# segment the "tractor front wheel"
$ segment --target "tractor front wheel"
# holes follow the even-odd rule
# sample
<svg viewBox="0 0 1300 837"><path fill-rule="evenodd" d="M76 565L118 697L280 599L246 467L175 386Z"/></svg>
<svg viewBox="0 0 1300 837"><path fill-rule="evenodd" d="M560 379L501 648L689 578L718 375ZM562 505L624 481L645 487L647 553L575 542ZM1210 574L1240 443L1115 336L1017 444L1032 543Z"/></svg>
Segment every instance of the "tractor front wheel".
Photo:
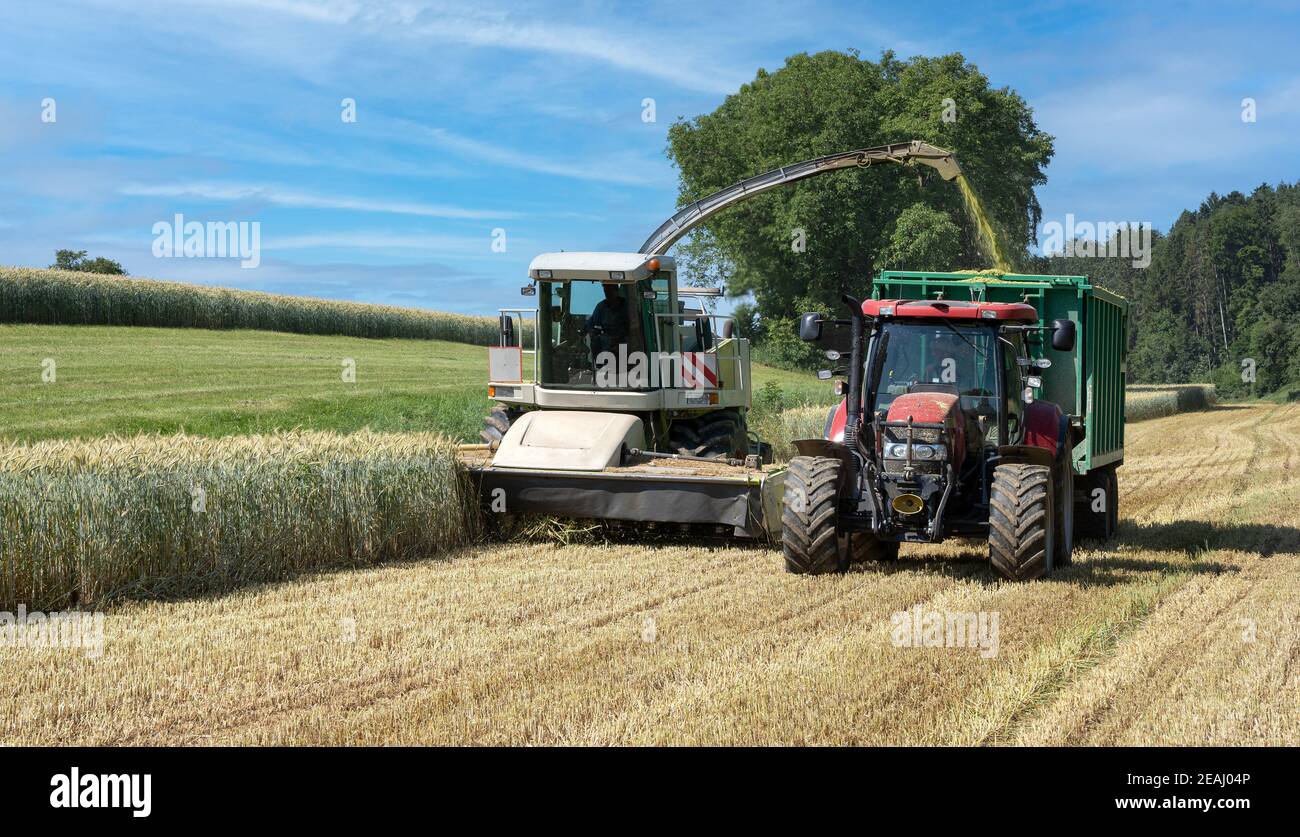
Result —
<svg viewBox="0 0 1300 837"><path fill-rule="evenodd" d="M782 544L787 572L799 574L819 574L844 571L848 562L849 549L842 549L838 535L838 519L842 462L838 458L798 456L789 461L783 495L782 526Z"/></svg>
<svg viewBox="0 0 1300 837"><path fill-rule="evenodd" d="M1023 464L998 465L994 470L990 502L989 554L993 569L1005 579L1016 581L1030 580L1049 574L1053 566L1056 548L1055 539L1057 528L1053 469L1047 466Z"/></svg>

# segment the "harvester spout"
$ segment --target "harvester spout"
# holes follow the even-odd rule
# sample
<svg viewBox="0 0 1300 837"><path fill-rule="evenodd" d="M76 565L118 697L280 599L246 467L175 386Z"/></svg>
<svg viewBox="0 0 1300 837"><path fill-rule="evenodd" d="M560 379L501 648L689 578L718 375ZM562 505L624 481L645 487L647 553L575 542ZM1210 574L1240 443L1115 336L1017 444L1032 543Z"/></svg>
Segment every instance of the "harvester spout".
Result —
<svg viewBox="0 0 1300 837"><path fill-rule="evenodd" d="M953 153L920 140L904 142L829 155L782 167L744 180L685 206L662 224L642 245L639 252L645 254L663 254L693 228L715 214L731 206L774 188L821 174L846 168L867 167L879 162L890 162L908 165L922 164L934 168L946 182L953 180L963 174Z"/></svg>

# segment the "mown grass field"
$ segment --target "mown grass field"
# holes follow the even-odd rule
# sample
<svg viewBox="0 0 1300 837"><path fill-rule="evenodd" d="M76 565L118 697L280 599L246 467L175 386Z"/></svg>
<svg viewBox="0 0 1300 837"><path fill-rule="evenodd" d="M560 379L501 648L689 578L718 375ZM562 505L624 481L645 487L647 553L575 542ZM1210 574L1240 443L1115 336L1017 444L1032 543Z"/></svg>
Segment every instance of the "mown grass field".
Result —
<svg viewBox="0 0 1300 837"><path fill-rule="evenodd" d="M1144 422L1130 428L1128 461L1121 471L1121 526L1112 544L1083 544L1072 567L1049 580L1017 585L994 579L978 543L905 548L899 565L862 567L842 577L789 577L775 549L711 548L696 544L575 546L484 545L450 558L331 573L215 597L128 603L109 611L103 656L93 660L77 649L6 652L5 675L23 688L0 692L0 742L11 744L323 744L504 743L563 744L1300 744L1300 405L1228 406ZM989 659L968 648L899 648L890 643L891 614L919 605L924 609L999 612L999 652Z"/></svg>
<svg viewBox="0 0 1300 837"><path fill-rule="evenodd" d="M0 325L0 439L24 441L151 432L219 436L299 428L343 432L366 428L383 432L441 432L458 439L475 441L489 403L486 392L486 350L480 346L434 340L376 339L287 334L274 332L84 326ZM778 383L790 404L828 400L831 386L805 375L759 366L753 372L755 386ZM343 381L344 359L355 362L355 384ZM42 375L46 358L54 361L55 381L46 383Z"/></svg>

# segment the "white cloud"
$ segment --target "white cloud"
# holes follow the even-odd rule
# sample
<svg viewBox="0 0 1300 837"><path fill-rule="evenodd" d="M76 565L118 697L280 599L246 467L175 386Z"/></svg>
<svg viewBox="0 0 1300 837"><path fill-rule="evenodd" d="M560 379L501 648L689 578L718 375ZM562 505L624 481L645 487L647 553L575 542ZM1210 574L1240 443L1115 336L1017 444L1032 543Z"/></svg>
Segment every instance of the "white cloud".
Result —
<svg viewBox="0 0 1300 837"><path fill-rule="evenodd" d="M539 21L519 22L503 18L473 18L438 14L430 21L412 30L418 35L479 47L493 47L546 53L563 57L582 57L606 64L628 72L659 78L689 90L724 94L732 92L746 79L717 67L697 66L669 42L658 44L654 50L645 49L645 33L625 33Z"/></svg>
<svg viewBox="0 0 1300 837"><path fill-rule="evenodd" d="M268 236L263 248L271 250L319 250L323 249L412 250L434 253L448 253L494 255L491 250L492 238L485 229L484 235L477 237L428 234L400 234L365 231L349 231L291 236Z"/></svg>
<svg viewBox="0 0 1300 837"><path fill-rule="evenodd" d="M475 209L453 206L322 195L274 186L204 182L191 182L156 185L131 184L120 189L121 193L132 196L194 198L222 201L255 200L288 207L344 210L430 217L474 220L493 219L518 219L522 214L514 211Z"/></svg>
<svg viewBox="0 0 1300 837"><path fill-rule="evenodd" d="M590 60L638 75L661 79L687 90L715 94L731 93L748 78L744 73L689 53L678 35L649 39L645 30L615 30L586 25L578 26L550 19L524 19L503 10L436 2L373 0L364 4L347 0L317 4L287 0L212 0L208 5L269 11L315 23L358 28L395 38L414 39L489 49L495 48Z"/></svg>
<svg viewBox="0 0 1300 837"><path fill-rule="evenodd" d="M453 133L445 129L410 126L421 131L423 136L435 145L463 156L498 165L537 173L598 182L661 187L665 182L670 182L667 163L662 164L663 171L656 172L645 159L634 155L622 155L584 162L562 162L496 145Z"/></svg>

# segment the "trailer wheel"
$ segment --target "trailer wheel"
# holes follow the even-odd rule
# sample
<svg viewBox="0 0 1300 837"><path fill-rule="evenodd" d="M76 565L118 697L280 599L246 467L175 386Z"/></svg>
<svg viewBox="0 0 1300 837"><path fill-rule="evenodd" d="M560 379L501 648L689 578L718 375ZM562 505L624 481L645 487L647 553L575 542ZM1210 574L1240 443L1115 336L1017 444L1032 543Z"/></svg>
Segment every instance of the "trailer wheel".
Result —
<svg viewBox="0 0 1300 837"><path fill-rule="evenodd" d="M722 409L693 418L674 421L669 428L669 443L672 449L679 454L715 458L731 457L748 450L748 440L741 417L736 410ZM744 441L738 445L737 439Z"/></svg>
<svg viewBox="0 0 1300 837"><path fill-rule="evenodd" d="M480 438L494 450L500 445L513 422L519 418L523 411L503 404L496 404L484 420L484 426L480 433Z"/></svg>
<svg viewBox="0 0 1300 837"><path fill-rule="evenodd" d="M836 458L799 456L789 462L783 494L782 527L782 542L786 571L798 574L818 574L844 571L850 550L841 548L837 531L841 461Z"/></svg>
<svg viewBox="0 0 1300 837"><path fill-rule="evenodd" d="M995 571L1004 578L1015 581L1029 580L1049 574L1053 567L1057 526L1053 470L1045 465L1007 464L995 467L990 500L990 528L989 547L990 561Z"/></svg>
<svg viewBox="0 0 1300 837"><path fill-rule="evenodd" d="M1056 502L1056 552L1054 558L1054 567L1063 567L1072 565L1072 554L1074 546L1074 535L1075 523L1074 519L1075 505L1073 501L1074 481L1073 467L1068 451L1057 467L1057 478L1055 494Z"/></svg>
<svg viewBox="0 0 1300 837"><path fill-rule="evenodd" d="M895 541L885 541L868 532L855 532L850 535L850 552L852 561L856 563L883 562L892 562L898 560L899 550L899 543Z"/></svg>
<svg viewBox="0 0 1300 837"><path fill-rule="evenodd" d="M1116 468L1107 466L1092 471L1079 478L1082 496L1075 509L1075 534L1077 538L1107 540L1114 536L1117 527L1119 499Z"/></svg>

